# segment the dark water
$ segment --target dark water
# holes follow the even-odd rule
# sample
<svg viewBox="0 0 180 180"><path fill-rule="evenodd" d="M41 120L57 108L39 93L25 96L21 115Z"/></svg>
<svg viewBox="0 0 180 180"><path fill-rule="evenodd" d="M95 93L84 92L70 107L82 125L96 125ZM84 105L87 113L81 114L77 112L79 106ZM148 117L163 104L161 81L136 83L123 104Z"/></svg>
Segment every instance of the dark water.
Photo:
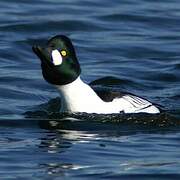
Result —
<svg viewBox="0 0 180 180"><path fill-rule="evenodd" d="M180 179L180 146L179 142L180 138L180 46L180 2L176 0L155 1L139 0L135 1L125 0L120 1L70 0L38 0L34 1L20 0L0 0L0 112L0 179L122 179ZM43 42L48 38L57 34L64 34L69 36L74 42L83 71L82 78L88 82L106 76L111 76L119 79L106 81L99 84L111 88L117 88L121 90L126 90L146 98L163 106L166 112L156 116L118 116L74 115L62 115L51 111L56 111L58 94L55 89L44 81L41 74L40 63L31 50L31 46L37 42Z"/></svg>

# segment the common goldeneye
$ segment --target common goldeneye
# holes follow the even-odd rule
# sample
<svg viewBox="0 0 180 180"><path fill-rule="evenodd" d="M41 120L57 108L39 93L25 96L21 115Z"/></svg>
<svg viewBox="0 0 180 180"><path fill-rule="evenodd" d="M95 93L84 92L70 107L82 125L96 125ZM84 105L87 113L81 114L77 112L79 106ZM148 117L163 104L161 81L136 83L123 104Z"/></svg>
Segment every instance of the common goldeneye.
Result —
<svg viewBox="0 0 180 180"><path fill-rule="evenodd" d="M61 96L61 112L79 112L94 113L103 114L122 113L120 112L129 113L151 113L153 114L160 113L160 110L154 105L150 102L142 98L132 94L128 93L124 93L111 91L104 93L98 92L91 88L91 86L82 81L80 76L81 72L80 64L79 64L74 47L70 39L63 35L58 35L48 40L46 47L37 46L33 46L33 52L38 56L41 61L42 73L45 80L49 83L54 85L58 90Z"/></svg>

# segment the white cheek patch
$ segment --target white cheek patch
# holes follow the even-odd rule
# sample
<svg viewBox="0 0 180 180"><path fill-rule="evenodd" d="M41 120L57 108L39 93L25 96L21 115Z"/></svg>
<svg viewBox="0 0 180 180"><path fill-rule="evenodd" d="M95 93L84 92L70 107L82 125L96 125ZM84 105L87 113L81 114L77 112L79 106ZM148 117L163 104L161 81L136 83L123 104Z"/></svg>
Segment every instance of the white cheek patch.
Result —
<svg viewBox="0 0 180 180"><path fill-rule="evenodd" d="M57 50L53 50L51 54L53 62L53 64L57 66L58 65L62 64L62 57L59 51Z"/></svg>

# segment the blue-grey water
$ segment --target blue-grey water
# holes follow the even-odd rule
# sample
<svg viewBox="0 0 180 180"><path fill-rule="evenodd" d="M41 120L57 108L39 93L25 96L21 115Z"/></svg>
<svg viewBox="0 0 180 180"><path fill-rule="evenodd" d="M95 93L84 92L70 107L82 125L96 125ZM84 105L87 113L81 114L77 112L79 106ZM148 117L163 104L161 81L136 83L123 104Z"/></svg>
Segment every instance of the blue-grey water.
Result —
<svg viewBox="0 0 180 180"><path fill-rule="evenodd" d="M128 0L115 1L77 0L38 0L34 1L20 0L0 0L0 7L0 179L100 179L180 179L180 68L180 1L176 0L155 1L141 0L134 1ZM56 112L59 106L58 101L59 96L55 88L45 82L41 74L40 62L36 56L32 53L31 46L36 43L43 43L49 38L58 34L64 34L71 38L75 46L82 69L82 78L88 82L107 76L111 76L105 82L99 80L98 84L107 88L115 88L142 96L163 107L164 112L156 116L135 115L129 116L101 116L81 114L77 115L62 115Z"/></svg>

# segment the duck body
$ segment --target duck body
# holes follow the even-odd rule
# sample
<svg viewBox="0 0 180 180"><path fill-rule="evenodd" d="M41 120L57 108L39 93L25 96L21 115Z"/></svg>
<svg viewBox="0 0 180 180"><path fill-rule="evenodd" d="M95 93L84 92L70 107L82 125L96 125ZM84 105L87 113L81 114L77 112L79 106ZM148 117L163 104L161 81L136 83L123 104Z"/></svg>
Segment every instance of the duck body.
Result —
<svg viewBox="0 0 180 180"><path fill-rule="evenodd" d="M58 86L57 84L56 86L61 96L61 112L80 112L93 113L102 114L123 113L160 113L159 109L146 100L145 100L134 95L128 94L123 94L119 92L110 91L105 94L101 91L97 92L93 90L90 86L82 81L80 77L79 76L76 80L69 84Z"/></svg>
<svg viewBox="0 0 180 180"><path fill-rule="evenodd" d="M144 99L134 95L127 93L125 93L110 91L106 93L99 92L91 88L91 86L83 82L80 77L81 71L80 65L77 59L75 51L70 39L63 35L59 35L54 37L49 40L46 47L33 46L33 50L38 57L39 57L41 61L42 73L45 80L49 83L54 85L58 90L61 96L61 112L76 112L95 113L100 114L125 113L148 113L155 114L161 112L158 108L150 102Z"/></svg>

